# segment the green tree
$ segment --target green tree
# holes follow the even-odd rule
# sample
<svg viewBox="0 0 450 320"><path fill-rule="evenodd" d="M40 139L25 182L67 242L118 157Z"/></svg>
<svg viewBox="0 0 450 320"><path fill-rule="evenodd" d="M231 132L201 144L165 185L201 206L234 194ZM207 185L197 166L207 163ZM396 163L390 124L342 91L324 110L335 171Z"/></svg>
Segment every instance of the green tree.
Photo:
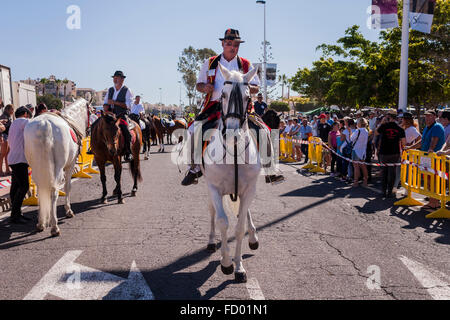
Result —
<svg viewBox="0 0 450 320"><path fill-rule="evenodd" d="M290 111L288 103L279 101L273 101L270 105L270 109L271 109L277 112L288 112Z"/></svg>
<svg viewBox="0 0 450 320"><path fill-rule="evenodd" d="M204 61L209 57L217 55L212 49L205 48L201 49L196 49L190 45L189 47L184 49L179 59L178 66L178 70L182 75L182 79L184 84L186 88L186 93L189 100L189 105L191 106L195 104L197 95L196 89L197 75Z"/></svg>
<svg viewBox="0 0 450 320"><path fill-rule="evenodd" d="M63 105L60 99L57 98L51 94L46 94L42 96L37 96L37 104L44 103L46 103L45 104L49 110L52 109L61 110L63 106Z"/></svg>
<svg viewBox="0 0 450 320"><path fill-rule="evenodd" d="M43 83L43 95L45 95L45 88L46 84L50 81L46 78L43 78L39 81L42 85Z"/></svg>

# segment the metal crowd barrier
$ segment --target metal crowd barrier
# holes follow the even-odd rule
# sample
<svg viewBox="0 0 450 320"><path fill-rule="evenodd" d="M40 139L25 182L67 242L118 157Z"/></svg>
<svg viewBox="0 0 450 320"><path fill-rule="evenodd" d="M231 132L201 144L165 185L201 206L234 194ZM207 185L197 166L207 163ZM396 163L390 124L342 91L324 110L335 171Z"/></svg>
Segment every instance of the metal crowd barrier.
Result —
<svg viewBox="0 0 450 320"><path fill-rule="evenodd" d="M88 174L99 174L100 172L94 169L93 170L92 164L93 166L94 155L91 155L87 154L90 144L90 137L87 138L83 139L82 144L82 146L80 154L78 158L77 164L79 168L79 170L76 174L72 175L72 178L92 179L92 176Z"/></svg>
<svg viewBox="0 0 450 320"><path fill-rule="evenodd" d="M450 160L445 156L438 156L433 153L428 153L417 150L406 150L402 156L401 179L402 186L407 190L407 197L395 203L396 206L423 206L424 204L412 197L412 193L424 195L441 201L441 208L435 212L425 216L430 219L441 218L450 219L450 210L446 209L446 204L450 199L450 191L449 176Z"/></svg>

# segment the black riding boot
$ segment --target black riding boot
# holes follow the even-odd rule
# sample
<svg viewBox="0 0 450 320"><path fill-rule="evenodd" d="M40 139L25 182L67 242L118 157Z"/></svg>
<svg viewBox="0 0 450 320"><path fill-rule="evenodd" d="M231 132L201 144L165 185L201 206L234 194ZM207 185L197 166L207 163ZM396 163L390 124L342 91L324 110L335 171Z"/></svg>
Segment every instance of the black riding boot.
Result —
<svg viewBox="0 0 450 320"><path fill-rule="evenodd" d="M121 130L124 137L124 160L127 162L129 162L133 160L132 155L131 146L131 142L132 138L127 126L123 125L120 125Z"/></svg>

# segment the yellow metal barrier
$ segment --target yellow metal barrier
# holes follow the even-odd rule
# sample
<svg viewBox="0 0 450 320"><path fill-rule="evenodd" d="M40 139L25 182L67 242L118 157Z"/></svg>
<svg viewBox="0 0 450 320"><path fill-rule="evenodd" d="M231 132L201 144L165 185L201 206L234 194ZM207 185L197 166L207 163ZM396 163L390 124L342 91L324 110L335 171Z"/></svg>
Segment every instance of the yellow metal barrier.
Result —
<svg viewBox="0 0 450 320"><path fill-rule="evenodd" d="M313 137L309 137L308 140L309 145L308 146L308 152L309 160L308 164L302 167L304 169L311 169L315 168L315 164L314 166L313 161L314 146L312 143L313 139L314 139Z"/></svg>
<svg viewBox="0 0 450 320"><path fill-rule="evenodd" d="M441 200L441 209L425 217L429 218L450 218L450 211L446 209L446 203L450 200L448 180L437 174L437 172L443 172L447 174L450 162L445 156L438 156L433 153L428 153L416 150L406 150L402 156L401 179L402 186L407 190L407 197L395 203L396 206L424 206L422 202L415 200L412 196L413 192L433 198Z"/></svg>
<svg viewBox="0 0 450 320"><path fill-rule="evenodd" d="M77 178L92 179L92 176L88 174L99 174L100 172L92 168L93 161L95 156L87 154L88 148L89 150L90 141L90 137L87 138L83 139L81 151L78 159L77 164L79 167L79 172L73 175L72 178Z"/></svg>
<svg viewBox="0 0 450 320"><path fill-rule="evenodd" d="M310 172L315 173L325 173L325 170L322 168L323 154L322 140L320 138L316 137L312 137L310 141L310 148L312 145L312 149L308 149L310 150L309 156L311 160L311 164L314 166L310 170ZM312 164L316 161L316 165Z"/></svg>
<svg viewBox="0 0 450 320"><path fill-rule="evenodd" d="M23 201L22 205L25 206L38 206L37 186L36 185L32 179L31 174L29 174L29 182L31 194L31 196ZM59 191L59 196L66 196L66 193L62 191Z"/></svg>

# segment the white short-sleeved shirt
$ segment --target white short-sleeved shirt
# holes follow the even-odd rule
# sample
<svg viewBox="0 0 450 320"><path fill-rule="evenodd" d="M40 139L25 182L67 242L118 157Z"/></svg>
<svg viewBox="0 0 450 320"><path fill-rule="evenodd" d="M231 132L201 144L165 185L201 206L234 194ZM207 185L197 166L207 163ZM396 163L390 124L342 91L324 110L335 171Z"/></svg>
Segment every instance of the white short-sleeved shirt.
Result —
<svg viewBox="0 0 450 320"><path fill-rule="evenodd" d="M201 69L198 77L197 84L201 83L208 84L208 76L214 75L214 71L216 76L215 78L214 91L211 98L211 101L219 101L221 97L224 84L225 80L218 66L216 70L209 70L209 66L210 60L206 59ZM239 71L239 67L238 63L237 56L232 60L228 62L222 55L220 61L221 64L226 68L231 71ZM260 84L259 77L255 76L248 84L259 86ZM251 64L249 69L250 71L253 67ZM210 71L213 74L209 74Z"/></svg>
<svg viewBox="0 0 450 320"><path fill-rule="evenodd" d="M413 126L410 127L405 130L406 142L406 144L409 144L415 140L419 137L421 136L421 135L417 129Z"/></svg>
<svg viewBox="0 0 450 320"><path fill-rule="evenodd" d="M26 118L19 118L12 122L10 128L8 138L8 142L10 147L10 151L8 155L8 163L11 165L23 163L27 163L24 151L24 127L28 124L29 120Z"/></svg>
<svg viewBox="0 0 450 320"><path fill-rule="evenodd" d="M143 104L133 104L131 108L131 113L134 114L139 115L140 113L144 113L145 111L143 106L141 105Z"/></svg>
<svg viewBox="0 0 450 320"><path fill-rule="evenodd" d="M353 151L355 152L359 159L365 159L366 155L367 146L368 140L368 133L367 129L363 128L359 128L352 134L351 139L350 139L352 143L354 143Z"/></svg>
<svg viewBox="0 0 450 320"><path fill-rule="evenodd" d="M127 105L128 109L131 109L132 104L134 99L133 100L133 95L130 89L128 88L126 95L126 99L125 104ZM113 90L114 88L114 93L112 99L115 100L116 100L119 93L123 87L123 86L118 90L117 91L114 85ZM108 102L109 92L105 95L104 104L108 104Z"/></svg>

